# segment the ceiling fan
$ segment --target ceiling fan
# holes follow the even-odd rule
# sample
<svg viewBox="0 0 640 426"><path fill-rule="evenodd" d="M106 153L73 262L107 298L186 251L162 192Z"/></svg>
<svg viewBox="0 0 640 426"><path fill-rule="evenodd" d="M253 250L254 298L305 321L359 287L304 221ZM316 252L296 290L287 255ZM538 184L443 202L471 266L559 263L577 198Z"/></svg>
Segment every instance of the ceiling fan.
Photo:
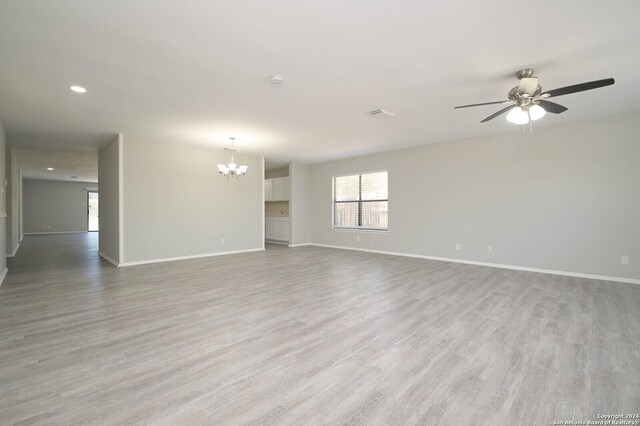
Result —
<svg viewBox="0 0 640 426"><path fill-rule="evenodd" d="M501 104L507 106L481 121L483 123L493 119L507 112L507 120L515 124L530 125L531 129L531 122L542 118L546 112L559 114L567 110L568 108L548 100L550 98L594 89L615 84L614 78L593 81L559 88L543 92L537 77L533 77L534 69L528 68L516 71L516 76L520 81L519 85L511 89L508 94L508 100L457 106L454 109L488 105Z"/></svg>

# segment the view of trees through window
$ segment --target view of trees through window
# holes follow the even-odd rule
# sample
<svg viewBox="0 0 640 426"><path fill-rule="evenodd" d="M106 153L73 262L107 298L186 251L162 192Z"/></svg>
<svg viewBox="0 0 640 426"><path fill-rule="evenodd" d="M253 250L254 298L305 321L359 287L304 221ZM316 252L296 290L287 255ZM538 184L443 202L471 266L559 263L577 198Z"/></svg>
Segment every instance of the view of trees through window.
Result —
<svg viewBox="0 0 640 426"><path fill-rule="evenodd" d="M333 177L333 223L334 227L355 228L387 230L388 226L388 171Z"/></svg>

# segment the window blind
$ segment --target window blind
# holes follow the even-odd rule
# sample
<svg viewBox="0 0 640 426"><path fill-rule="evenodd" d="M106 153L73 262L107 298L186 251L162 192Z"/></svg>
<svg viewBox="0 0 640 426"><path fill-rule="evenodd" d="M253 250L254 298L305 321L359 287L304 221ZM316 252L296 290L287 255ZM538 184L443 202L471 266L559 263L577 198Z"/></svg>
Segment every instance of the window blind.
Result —
<svg viewBox="0 0 640 426"><path fill-rule="evenodd" d="M334 177L333 182L333 227L350 228L384 230L388 230L388 171L366 173Z"/></svg>

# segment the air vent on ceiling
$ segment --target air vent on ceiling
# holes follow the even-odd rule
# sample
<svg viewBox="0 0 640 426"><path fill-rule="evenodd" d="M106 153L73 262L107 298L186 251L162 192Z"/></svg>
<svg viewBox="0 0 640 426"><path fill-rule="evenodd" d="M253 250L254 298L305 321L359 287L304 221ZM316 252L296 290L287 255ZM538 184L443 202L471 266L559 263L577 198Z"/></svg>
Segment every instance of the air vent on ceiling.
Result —
<svg viewBox="0 0 640 426"><path fill-rule="evenodd" d="M385 110L381 108L377 108L377 109L370 110L369 113L372 117L394 117L395 113Z"/></svg>

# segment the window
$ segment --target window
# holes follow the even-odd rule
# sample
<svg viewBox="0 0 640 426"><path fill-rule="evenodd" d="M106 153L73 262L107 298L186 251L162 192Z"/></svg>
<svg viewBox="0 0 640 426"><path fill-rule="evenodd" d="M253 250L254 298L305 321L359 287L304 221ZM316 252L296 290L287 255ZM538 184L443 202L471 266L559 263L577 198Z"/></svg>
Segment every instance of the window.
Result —
<svg viewBox="0 0 640 426"><path fill-rule="evenodd" d="M388 171L376 172L334 177L333 182L333 226L337 228L345 228L379 230L388 230Z"/></svg>

